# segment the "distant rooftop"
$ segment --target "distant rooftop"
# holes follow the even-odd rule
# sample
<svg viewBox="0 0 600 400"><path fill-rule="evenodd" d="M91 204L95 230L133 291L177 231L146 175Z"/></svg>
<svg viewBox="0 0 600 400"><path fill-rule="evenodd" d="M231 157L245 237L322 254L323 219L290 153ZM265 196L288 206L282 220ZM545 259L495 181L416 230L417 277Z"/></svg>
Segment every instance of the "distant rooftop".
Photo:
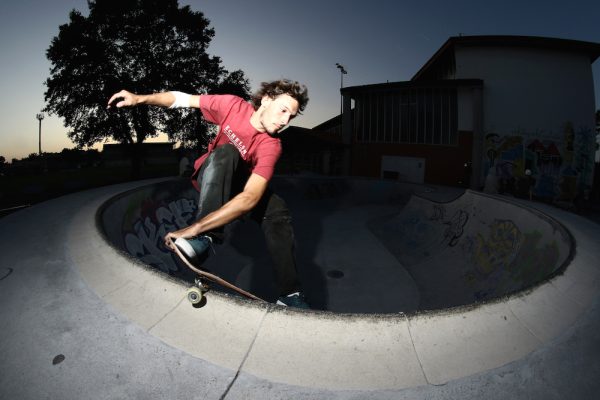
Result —
<svg viewBox="0 0 600 400"><path fill-rule="evenodd" d="M514 47L518 47L541 48L564 51L569 51L588 54L592 64L600 55L600 43L554 38L526 36L487 35L489 36L458 36L450 37L440 48L423 66L412 78L413 81L422 79L430 69L434 68L438 63L443 62L453 54L455 46L463 46Z"/></svg>

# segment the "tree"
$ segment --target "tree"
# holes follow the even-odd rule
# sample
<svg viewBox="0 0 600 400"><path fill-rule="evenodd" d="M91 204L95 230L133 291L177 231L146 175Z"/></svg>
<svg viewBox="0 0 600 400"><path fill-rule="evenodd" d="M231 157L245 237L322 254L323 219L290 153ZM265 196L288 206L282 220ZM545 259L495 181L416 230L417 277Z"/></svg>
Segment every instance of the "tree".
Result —
<svg viewBox="0 0 600 400"><path fill-rule="evenodd" d="M202 13L192 11L188 5L180 8L177 0L88 0L89 15L85 16L75 9L70 12L69 23L59 26L59 35L53 38L46 54L51 64L50 76L46 81L45 98L47 105L44 111L62 117L69 130L68 136L80 149L109 138L131 146L135 175L140 173L141 144L147 139L166 131L171 139L201 147L206 145L209 131L208 126L197 112L143 106L111 112L106 109L107 99L120 89L143 93L177 90L192 93L217 93L224 87L234 90L244 98L248 99L248 83L242 71L229 72L221 66L221 59L205 52L215 33Z"/></svg>

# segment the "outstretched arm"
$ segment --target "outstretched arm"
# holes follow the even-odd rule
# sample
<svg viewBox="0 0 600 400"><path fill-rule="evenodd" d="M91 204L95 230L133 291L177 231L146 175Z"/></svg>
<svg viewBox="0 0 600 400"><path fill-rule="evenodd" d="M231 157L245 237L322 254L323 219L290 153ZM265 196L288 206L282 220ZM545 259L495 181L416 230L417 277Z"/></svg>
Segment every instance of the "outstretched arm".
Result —
<svg viewBox="0 0 600 400"><path fill-rule="evenodd" d="M126 90L122 90L112 95L108 102L108 108L114 106L117 108L135 106L141 104L165 107L171 107L178 100L177 95L178 92L165 92L143 95L132 93ZM177 106L199 108L199 95L186 95L184 98L184 104L179 104Z"/></svg>

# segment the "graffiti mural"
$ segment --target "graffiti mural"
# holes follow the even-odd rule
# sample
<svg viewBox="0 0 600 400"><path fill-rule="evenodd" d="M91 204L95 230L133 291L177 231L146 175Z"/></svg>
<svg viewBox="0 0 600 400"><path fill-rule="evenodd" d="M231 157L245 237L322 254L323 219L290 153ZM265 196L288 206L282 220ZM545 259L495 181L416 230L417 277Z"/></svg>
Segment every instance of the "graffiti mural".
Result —
<svg viewBox="0 0 600 400"><path fill-rule="evenodd" d="M398 217L392 218L386 217L380 221L374 221L370 224L373 231L389 248L392 253L407 267L422 262L432 256L457 245L465 233L466 225L469 220L469 213L461 208L448 210L443 204L428 204L427 207L407 207ZM390 238L395 238L391 243Z"/></svg>
<svg viewBox="0 0 600 400"><path fill-rule="evenodd" d="M573 201L577 196L589 191L592 185L595 151L595 134L590 128L582 128L576 131L570 122L565 122L561 133L557 135L540 132L527 133L519 132L508 135L503 135L496 133L488 133L485 137L485 152L484 175L488 174L492 168L498 178L501 193L506 192L518 195L529 188L524 187L533 182L532 194L536 197L561 201ZM525 175L527 171L531 172L530 176Z"/></svg>
<svg viewBox="0 0 600 400"><path fill-rule="evenodd" d="M591 129L583 129L579 131L575 141L575 150L574 167L580 174L580 178L586 190L589 190L592 186L595 166L596 146L596 132Z"/></svg>
<svg viewBox="0 0 600 400"><path fill-rule="evenodd" d="M540 140L536 138L530 141L527 147L527 151L530 156L529 161L525 167L530 170L537 184L533 189L533 192L536 196L544 198L554 198L557 194L556 189L563 159L556 143L550 140Z"/></svg>
<svg viewBox="0 0 600 400"><path fill-rule="evenodd" d="M522 244L523 235L513 221L505 220L495 220L490 226L488 237L484 237L481 233L477 235L473 254L473 261L479 273L485 276L492 274L494 271L503 269L512 262Z"/></svg>
<svg viewBox="0 0 600 400"><path fill-rule="evenodd" d="M463 278L467 284L473 287L475 298L479 300L483 300L496 296L500 293L509 293L521 289L529 282L540 281L551 274L555 269L560 257L560 251L556 241L552 241L543 243L543 236L541 232L534 230L527 232L522 232L512 220L494 220L490 225L487 234L483 232L471 237L467 237L462 246L463 252L471 258L472 268L464 273Z"/></svg>
<svg viewBox="0 0 600 400"><path fill-rule="evenodd" d="M503 136L496 134L487 134L485 141L486 141L487 169L496 168L496 175L501 179L509 179L516 175L518 175L523 168L523 138L520 136Z"/></svg>
<svg viewBox="0 0 600 400"><path fill-rule="evenodd" d="M163 205L154 203L143 203L141 216L132 222L125 222L123 229L125 248L131 255L152 266L164 272L177 271L177 265L173 259L173 253L163 245L165 233L183 228L189 225L195 215L197 206L194 200L182 198L177 200L171 201Z"/></svg>

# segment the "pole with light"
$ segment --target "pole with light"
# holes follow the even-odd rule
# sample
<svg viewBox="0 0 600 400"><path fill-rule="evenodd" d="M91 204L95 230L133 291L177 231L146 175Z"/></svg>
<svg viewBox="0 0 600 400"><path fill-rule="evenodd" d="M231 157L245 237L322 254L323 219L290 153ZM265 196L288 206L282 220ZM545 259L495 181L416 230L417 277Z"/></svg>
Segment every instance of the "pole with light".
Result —
<svg viewBox="0 0 600 400"><path fill-rule="evenodd" d="M340 71L341 79L340 85L340 89L344 88L343 87L343 75L347 74L345 67L338 63L336 63L336 69L337 67ZM343 97L340 92L341 101L340 99L340 115L342 114L343 110Z"/></svg>
<svg viewBox="0 0 600 400"><path fill-rule="evenodd" d="M41 123L44 118L44 114L43 113L39 113L35 115L39 122L39 156L43 155L42 154L41 145Z"/></svg>

